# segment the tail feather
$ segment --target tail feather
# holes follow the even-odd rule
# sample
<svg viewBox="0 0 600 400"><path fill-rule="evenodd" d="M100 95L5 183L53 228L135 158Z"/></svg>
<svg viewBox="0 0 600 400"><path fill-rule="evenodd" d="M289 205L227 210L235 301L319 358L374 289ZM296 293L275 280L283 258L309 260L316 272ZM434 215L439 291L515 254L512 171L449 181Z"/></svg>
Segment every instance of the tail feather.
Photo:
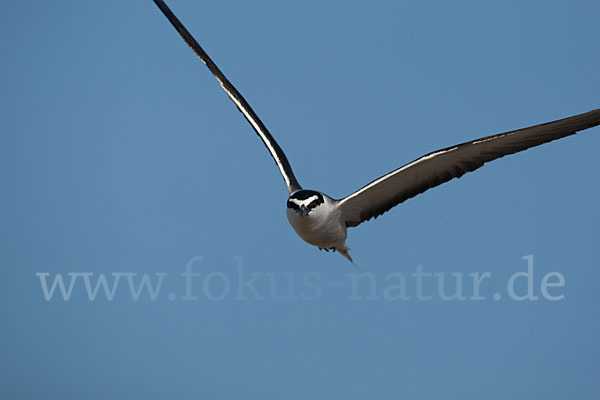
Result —
<svg viewBox="0 0 600 400"><path fill-rule="evenodd" d="M344 247L342 248L336 248L337 251L351 262L356 268L360 270L360 268L353 260L349 253L350 248L344 245Z"/></svg>

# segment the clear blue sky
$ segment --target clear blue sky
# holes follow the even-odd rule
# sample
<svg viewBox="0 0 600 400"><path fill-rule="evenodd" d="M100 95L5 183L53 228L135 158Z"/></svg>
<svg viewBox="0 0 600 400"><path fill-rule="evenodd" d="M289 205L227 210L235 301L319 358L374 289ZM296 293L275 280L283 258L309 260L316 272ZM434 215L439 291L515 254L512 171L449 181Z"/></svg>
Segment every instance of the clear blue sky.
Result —
<svg viewBox="0 0 600 400"><path fill-rule="evenodd" d="M600 389L599 306L600 128L503 159L404 203L382 217L349 231L348 245L365 275L353 290L353 266L340 256L317 251L296 236L285 218L286 189L276 166L246 121L150 0L114 1L3 1L0 28L0 185L0 263L1 267L0 398L30 398L379 399L485 398L492 399L595 399ZM429 151L482 136L552 120L600 107L600 3L594 1L470 2L205 2L172 0L168 3L264 120L286 152L302 185L340 197ZM418 300L415 285L417 266L425 273L445 273L446 293L453 293L453 273L461 274L466 301L446 301L438 295L437 277L427 277L422 290L433 299ZM527 269L526 255L533 255L533 300L512 300L506 287L512 275ZM59 273L68 287L70 271L78 273L68 302L57 290L47 302L38 273L47 273L48 286ZM115 272L122 277L111 302L101 288L94 301L87 296L84 274L94 286L101 273L112 283ZM153 285L164 279L154 301L144 288L136 302L130 295L129 280L137 285L145 273ZM547 289L563 300L550 301L541 294L542 278L553 271L564 277L564 285ZM400 272L406 279L406 300L388 298ZM191 299L184 300L186 263L197 255L205 258L192 264ZM473 300L471 274L491 273L480 285L481 300ZM272 292L287 294L290 279L294 298L279 300ZM514 291L524 295L526 278L519 277ZM367 279L373 279L377 291L372 295Z"/></svg>

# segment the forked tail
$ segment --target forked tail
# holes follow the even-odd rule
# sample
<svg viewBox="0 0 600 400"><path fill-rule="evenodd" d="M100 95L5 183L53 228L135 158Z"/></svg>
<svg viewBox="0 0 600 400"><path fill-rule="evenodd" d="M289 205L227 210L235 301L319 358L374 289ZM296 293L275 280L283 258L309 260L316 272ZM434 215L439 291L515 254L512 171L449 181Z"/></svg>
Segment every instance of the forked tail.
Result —
<svg viewBox="0 0 600 400"><path fill-rule="evenodd" d="M360 270L360 268L353 260L349 253L350 248L344 245L344 247L336 248L337 251L351 262L356 268Z"/></svg>

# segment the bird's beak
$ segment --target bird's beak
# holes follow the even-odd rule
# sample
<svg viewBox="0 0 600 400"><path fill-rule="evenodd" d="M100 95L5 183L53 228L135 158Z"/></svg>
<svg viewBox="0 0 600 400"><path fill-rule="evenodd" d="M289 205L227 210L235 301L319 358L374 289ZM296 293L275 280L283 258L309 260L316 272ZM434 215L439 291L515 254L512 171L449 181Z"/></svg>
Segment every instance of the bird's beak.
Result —
<svg viewBox="0 0 600 400"><path fill-rule="evenodd" d="M303 217L308 215L310 210L305 205L301 205L298 210L296 210L299 216Z"/></svg>

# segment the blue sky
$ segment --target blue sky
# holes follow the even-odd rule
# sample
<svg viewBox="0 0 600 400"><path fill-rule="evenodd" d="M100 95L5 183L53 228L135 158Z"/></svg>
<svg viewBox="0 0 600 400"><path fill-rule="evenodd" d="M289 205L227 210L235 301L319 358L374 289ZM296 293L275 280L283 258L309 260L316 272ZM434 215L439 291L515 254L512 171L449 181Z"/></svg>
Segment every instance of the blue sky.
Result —
<svg viewBox="0 0 600 400"><path fill-rule="evenodd" d="M404 203L383 216L349 231L348 245L365 275L360 277L343 257L318 251L297 237L285 218L286 189L274 163L253 131L207 70L189 50L150 0L133 2L5 1L0 26L1 75L0 167L0 262L2 266L0 364L2 398L121 398L292 399L567 398L596 398L599 388L600 358L597 283L600 279L598 157L600 128L500 160ZM600 55L597 50L599 3L591 1L473 2L199 2L171 0L169 5L256 110L288 155L301 184L339 198L426 152L474 138L565 117L600 107ZM414 275L420 266L422 272L443 274L448 294L458 273L466 300L445 300L439 295L437 275L425 278L422 290L433 299L419 300ZM528 269L527 255L533 255L532 300L514 300L507 291L510 277ZM60 275L69 287L69 273L76 273L71 295L64 301L58 287L47 302L42 285ZM101 289L92 301L85 290L85 278L94 286L102 273L111 284L121 274L111 302ZM154 301L144 287L135 301L128 283L137 287L145 273L157 291ZM408 299L393 298L391 288L403 275ZM474 300L471 274L491 274L480 284L480 300ZM547 288L554 301L542 296L542 280L553 272L546 282L565 284ZM519 296L527 292L526 278L519 277L514 289ZM194 276L187 294L184 274L189 263Z"/></svg>

